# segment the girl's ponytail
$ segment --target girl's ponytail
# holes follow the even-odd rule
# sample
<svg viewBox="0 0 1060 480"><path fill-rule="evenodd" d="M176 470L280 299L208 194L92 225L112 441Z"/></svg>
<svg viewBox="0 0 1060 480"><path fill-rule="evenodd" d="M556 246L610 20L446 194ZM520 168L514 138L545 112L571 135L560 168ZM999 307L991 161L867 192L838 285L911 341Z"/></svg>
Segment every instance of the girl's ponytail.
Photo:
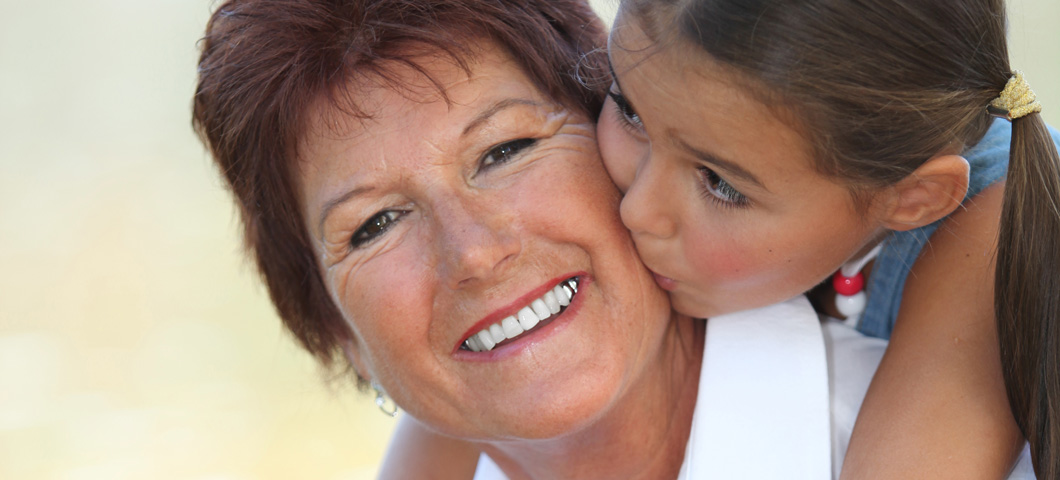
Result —
<svg viewBox="0 0 1060 480"><path fill-rule="evenodd" d="M991 106L990 112L1012 120L1012 137L1009 164L1000 224L995 283L995 311L1003 372L1008 396L1015 419L1030 444L1034 469L1038 478L1060 478L1060 388L1060 285L1060 156L1037 109L1019 112L1017 105L1002 107ZM1018 72L1006 88L1007 93L1014 80L1023 83Z"/></svg>

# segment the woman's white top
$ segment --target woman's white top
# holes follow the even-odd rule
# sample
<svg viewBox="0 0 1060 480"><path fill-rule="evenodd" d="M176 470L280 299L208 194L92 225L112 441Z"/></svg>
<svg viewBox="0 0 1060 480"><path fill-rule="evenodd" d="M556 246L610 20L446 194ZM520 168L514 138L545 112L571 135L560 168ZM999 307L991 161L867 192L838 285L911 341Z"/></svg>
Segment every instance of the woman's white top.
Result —
<svg viewBox="0 0 1060 480"><path fill-rule="evenodd" d="M715 317L708 320L698 396L684 462L679 479L709 478L797 478L828 479L831 471L831 439L829 427L829 393L826 351L818 316L803 296L760 309Z"/></svg>
<svg viewBox="0 0 1060 480"><path fill-rule="evenodd" d="M800 296L788 301L762 308L715 317L707 321L706 338L698 394L691 431L679 480L727 478L767 479L825 479L837 477L861 402L886 347L886 341L865 336L835 320L821 321L804 296ZM507 478L487 456L482 454L474 480L499 480ZM1024 450L1009 480L1033 479L1028 450Z"/></svg>

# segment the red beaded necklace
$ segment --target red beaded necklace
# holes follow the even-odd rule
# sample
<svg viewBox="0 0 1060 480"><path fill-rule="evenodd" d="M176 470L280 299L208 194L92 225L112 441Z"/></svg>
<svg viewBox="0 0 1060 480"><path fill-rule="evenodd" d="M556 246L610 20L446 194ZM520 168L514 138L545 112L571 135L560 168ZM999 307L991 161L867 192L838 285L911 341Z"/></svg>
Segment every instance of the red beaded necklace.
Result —
<svg viewBox="0 0 1060 480"><path fill-rule="evenodd" d="M866 264L877 256L882 248L882 243L873 248L868 254L861 258L844 264L834 275L832 281L833 287L836 293L835 304L837 310L846 317L846 323L852 325L856 324L861 314L866 309L867 299L864 289L865 279L862 270Z"/></svg>

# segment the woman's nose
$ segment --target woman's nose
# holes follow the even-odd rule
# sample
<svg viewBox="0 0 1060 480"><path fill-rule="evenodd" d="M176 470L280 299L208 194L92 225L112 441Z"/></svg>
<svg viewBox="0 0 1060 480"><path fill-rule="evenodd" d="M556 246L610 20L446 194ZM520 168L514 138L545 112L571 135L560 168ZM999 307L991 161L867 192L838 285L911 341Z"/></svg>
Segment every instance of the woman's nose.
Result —
<svg viewBox="0 0 1060 480"><path fill-rule="evenodd" d="M511 224L501 212L495 211L496 205L483 205L481 200L454 201L435 213L439 234L439 275L454 289L463 288L485 280L489 280L505 270L521 252L521 239L511 228Z"/></svg>
<svg viewBox="0 0 1060 480"><path fill-rule="evenodd" d="M625 226L635 235L648 235L660 238L668 238L677 233L672 211L666 207L675 185L667 185L665 169L655 159L646 159L639 164L635 175L621 202L620 215Z"/></svg>

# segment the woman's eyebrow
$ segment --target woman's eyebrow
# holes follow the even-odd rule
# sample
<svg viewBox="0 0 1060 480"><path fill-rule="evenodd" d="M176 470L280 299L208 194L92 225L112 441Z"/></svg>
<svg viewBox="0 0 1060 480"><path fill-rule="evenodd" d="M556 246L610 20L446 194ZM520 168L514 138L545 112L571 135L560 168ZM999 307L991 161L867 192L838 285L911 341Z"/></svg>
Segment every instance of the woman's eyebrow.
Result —
<svg viewBox="0 0 1060 480"><path fill-rule="evenodd" d="M520 105L539 106L541 105L533 100L518 98L508 98L495 103L472 119L462 132L462 136L465 136L478 128L487 121L494 115L508 108Z"/></svg>
<svg viewBox="0 0 1060 480"><path fill-rule="evenodd" d="M371 191L375 188L372 186L361 186L352 189L326 202L323 206L318 225L318 231L322 236L324 229L324 225L328 216L334 208L348 201L354 197Z"/></svg>

